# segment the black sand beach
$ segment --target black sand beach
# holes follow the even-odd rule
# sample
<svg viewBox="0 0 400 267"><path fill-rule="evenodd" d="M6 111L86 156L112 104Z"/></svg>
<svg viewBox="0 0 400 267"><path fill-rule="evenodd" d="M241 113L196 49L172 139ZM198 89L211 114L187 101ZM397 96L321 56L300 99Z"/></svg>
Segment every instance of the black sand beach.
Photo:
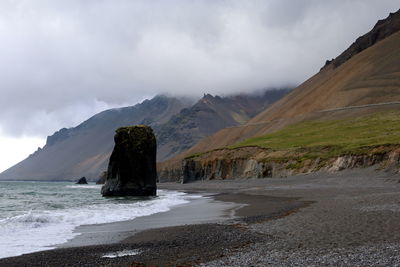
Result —
<svg viewBox="0 0 400 267"><path fill-rule="evenodd" d="M0 266L191 266L195 265L206 266L400 266L400 178L398 174L391 174L368 169L362 169L331 174L321 173L284 178L223 181L209 181L186 184L160 184L159 188L198 192L206 192L212 195L214 200L207 199L196 204L180 207L165 213L123 223L98 226L89 226L78 229L83 235L63 246L73 246L19 256L0 260ZM104 259L105 254L116 253L137 254Z"/></svg>

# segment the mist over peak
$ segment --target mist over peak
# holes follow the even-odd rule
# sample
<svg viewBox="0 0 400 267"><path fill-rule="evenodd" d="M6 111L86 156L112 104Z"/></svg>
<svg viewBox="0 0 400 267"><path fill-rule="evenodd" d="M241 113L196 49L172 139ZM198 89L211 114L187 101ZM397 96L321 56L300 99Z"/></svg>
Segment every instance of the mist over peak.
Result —
<svg viewBox="0 0 400 267"><path fill-rule="evenodd" d="M202 97L203 92L221 96L267 88L275 88L299 84L318 70L328 58L334 57L351 44L355 37L365 33L377 20L398 9L398 0L367 1L336 1L332 2L275 0L263 1L211 1L207 0L189 1L178 0L162 1L138 1L120 0L114 1L40 0L36 1L5 1L0 3L0 82L1 86L0 109L0 122L3 132L11 136L44 136L62 127L71 127L90 116L104 109L135 104L163 92L176 96Z"/></svg>

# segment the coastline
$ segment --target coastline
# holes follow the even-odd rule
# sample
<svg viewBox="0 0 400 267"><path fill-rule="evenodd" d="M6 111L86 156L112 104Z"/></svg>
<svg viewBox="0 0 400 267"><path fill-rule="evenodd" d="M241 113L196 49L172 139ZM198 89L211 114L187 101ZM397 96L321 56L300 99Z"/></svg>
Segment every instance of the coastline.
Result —
<svg viewBox="0 0 400 267"><path fill-rule="evenodd" d="M400 225L400 175L376 171L370 168L339 172L334 174L320 173L283 178L221 181L207 181L188 184L159 184L160 189L169 189L191 192L207 192L212 195L215 202L236 203L234 207L237 217L226 217L221 220L209 221L203 224L189 224L147 229L139 232L124 232L125 239L112 244L102 244L64 248L28 254L12 258L0 259L0 265L13 266L99 266L163 266L167 265L186 266L198 265L207 266L263 266L267 265L280 266L394 266L400 263ZM111 252L137 253L130 255L112 258L101 258ZM186 209L191 212L188 217L201 214L193 206ZM163 216L174 214L172 210Z"/></svg>
<svg viewBox="0 0 400 267"><path fill-rule="evenodd" d="M76 228L74 232L80 234L67 242L57 246L58 248L81 247L79 246L102 245L111 244L123 241L127 236L131 236L143 231L151 229L176 226L209 223L216 223L236 218L235 211L241 208L243 204L221 201L214 199L214 194L198 194L196 193L189 203L182 204L172 207L169 211L157 213L151 215L138 217L132 220L109 223L89 225L83 225Z"/></svg>

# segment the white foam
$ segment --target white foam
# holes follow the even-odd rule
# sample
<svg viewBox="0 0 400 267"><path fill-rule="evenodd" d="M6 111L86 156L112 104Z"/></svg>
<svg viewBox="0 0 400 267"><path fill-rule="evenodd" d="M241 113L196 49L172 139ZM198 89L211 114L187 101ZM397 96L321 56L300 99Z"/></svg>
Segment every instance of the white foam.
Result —
<svg viewBox="0 0 400 267"><path fill-rule="evenodd" d="M101 185L89 185L85 184L81 185L75 184L77 185L67 185L66 188L72 188L77 189L75 188L82 189L94 189L98 190L103 186Z"/></svg>
<svg viewBox="0 0 400 267"><path fill-rule="evenodd" d="M159 190L159 197L153 199L120 204L116 203L109 203L85 206L81 207L48 211L50 210L38 210L30 211L22 215L7 218L0 220L0 258L20 255L26 253L55 248L53 246L66 242L78 234L72 232L78 225L109 223L113 222L129 220L139 217L167 211L171 209L171 207L189 202L190 197L184 193L172 191L165 191Z"/></svg>
<svg viewBox="0 0 400 267"><path fill-rule="evenodd" d="M140 254L140 250L136 249L134 250L125 250L109 253L102 256L102 258L114 258L128 256L132 256Z"/></svg>

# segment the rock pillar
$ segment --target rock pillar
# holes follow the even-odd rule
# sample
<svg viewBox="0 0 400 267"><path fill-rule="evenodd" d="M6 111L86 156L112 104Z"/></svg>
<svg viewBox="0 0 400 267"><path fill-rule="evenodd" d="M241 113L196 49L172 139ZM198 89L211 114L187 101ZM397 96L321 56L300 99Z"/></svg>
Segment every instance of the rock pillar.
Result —
<svg viewBox="0 0 400 267"><path fill-rule="evenodd" d="M139 126L124 127L117 129L114 139L115 141L115 146L110 158L105 185L102 188L101 192L103 196L152 196L156 195L156 182L157 178L156 165L156 139L151 128L143 125L137 125Z"/></svg>

